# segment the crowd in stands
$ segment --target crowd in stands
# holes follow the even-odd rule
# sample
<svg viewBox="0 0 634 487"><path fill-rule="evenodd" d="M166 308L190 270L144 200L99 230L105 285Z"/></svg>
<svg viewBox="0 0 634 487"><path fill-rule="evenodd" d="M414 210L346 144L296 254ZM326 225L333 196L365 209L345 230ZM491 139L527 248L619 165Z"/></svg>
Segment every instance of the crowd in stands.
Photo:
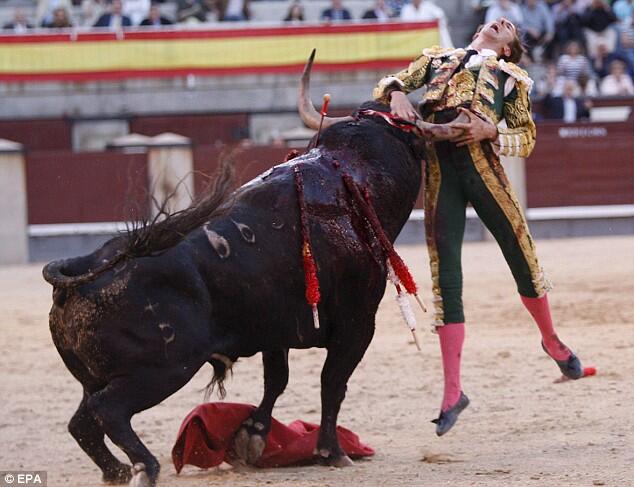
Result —
<svg viewBox="0 0 634 487"><path fill-rule="evenodd" d="M570 117L573 105L567 101L570 97L584 101L586 97L603 96L634 96L632 77L634 73L634 0L471 0L477 22L473 27L474 33L477 24L504 17L515 23L520 29L527 52L523 64L536 82L533 96L553 103L552 114ZM6 32L24 33L35 26L45 28L62 28L77 25L107 28L115 30L127 27L144 26L157 28L175 23L188 24L215 21L248 21L251 17L249 0L38 0L35 18L27 18L23 10L16 9L13 21L4 26ZM360 17L365 20L381 22L393 19L407 21L439 21L442 46L452 46L446 14L439 0L378 0ZM322 11L319 20L326 23L355 20L345 5L345 0L331 0L330 6ZM287 13L280 21L295 23L319 19L306 19L302 0L290 0ZM159 2L176 2L175 18L171 19L161 14ZM574 102L576 118L584 117L588 104ZM69 11L80 12L71 19ZM552 116L548 111L543 116Z"/></svg>

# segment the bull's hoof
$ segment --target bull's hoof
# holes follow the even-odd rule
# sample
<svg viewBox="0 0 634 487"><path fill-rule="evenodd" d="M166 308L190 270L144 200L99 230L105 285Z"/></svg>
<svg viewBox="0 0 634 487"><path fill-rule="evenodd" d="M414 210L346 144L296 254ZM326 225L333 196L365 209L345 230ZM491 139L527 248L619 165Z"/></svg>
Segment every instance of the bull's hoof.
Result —
<svg viewBox="0 0 634 487"><path fill-rule="evenodd" d="M154 487L156 481L152 481L146 472L146 468L145 464L141 463L137 463L131 468L132 477L129 484L129 487Z"/></svg>
<svg viewBox="0 0 634 487"><path fill-rule="evenodd" d="M323 465L336 467L339 468L348 467L354 465L354 462L345 454L335 455L330 452L330 450L323 448L316 451Z"/></svg>
<svg viewBox="0 0 634 487"><path fill-rule="evenodd" d="M255 465L260 458L266 446L266 442L261 434L250 433L247 428L243 425L235 436L234 441L234 449L238 457L247 464L251 465Z"/></svg>
<svg viewBox="0 0 634 487"><path fill-rule="evenodd" d="M111 469L109 469L103 473L102 480L105 483L110 485L125 484L131 480L132 476L130 466L120 463L119 465Z"/></svg>

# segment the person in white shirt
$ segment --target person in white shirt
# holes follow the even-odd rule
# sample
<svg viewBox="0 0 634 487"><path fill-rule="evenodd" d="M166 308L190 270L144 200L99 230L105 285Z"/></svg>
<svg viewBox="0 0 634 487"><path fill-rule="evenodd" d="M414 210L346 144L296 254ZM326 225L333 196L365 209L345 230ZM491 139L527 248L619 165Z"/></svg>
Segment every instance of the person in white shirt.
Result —
<svg viewBox="0 0 634 487"><path fill-rule="evenodd" d="M604 96L623 96L634 95L634 85L631 77L626 71L626 66L624 62L619 60L613 60L610 66L610 74L605 77L601 82L600 87L600 94Z"/></svg>
<svg viewBox="0 0 634 487"><path fill-rule="evenodd" d="M400 19L404 21L427 21L438 20L439 24L440 44L443 47L453 47L453 43L449 34L446 16L444 11L430 0L412 0L412 2L403 6L400 16Z"/></svg>
<svg viewBox="0 0 634 487"><path fill-rule="evenodd" d="M151 4L151 0L123 0L123 15L128 16L131 20L133 25L139 25L143 19L144 19L148 16Z"/></svg>

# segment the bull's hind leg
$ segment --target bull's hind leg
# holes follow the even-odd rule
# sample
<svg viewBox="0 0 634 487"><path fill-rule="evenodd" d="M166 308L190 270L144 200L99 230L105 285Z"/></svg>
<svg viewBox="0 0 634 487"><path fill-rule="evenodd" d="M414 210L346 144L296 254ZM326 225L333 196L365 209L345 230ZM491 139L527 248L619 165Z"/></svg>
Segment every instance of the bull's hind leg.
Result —
<svg viewBox="0 0 634 487"><path fill-rule="evenodd" d="M327 348L328 352L321 376L321 390L322 410L321 423L316 452L327 465L342 467L352 465L352 461L340 447L336 433L337 421L338 414L347 389L347 383L370 343L374 332L374 317L368 317L366 322L358 322L359 318L354 318L347 322L340 324L344 331L333 336Z"/></svg>
<svg viewBox="0 0 634 487"><path fill-rule="evenodd" d="M159 462L141 441L132 428L130 422L133 415L154 406L172 394L185 385L202 364L195 366L180 367L167 369L140 369L136 371L134 376L127 376L119 377L111 381L105 388L90 396L87 404L89 409L101 426L106 435L126 454L135 468L137 485L148 486L155 485L160 469Z"/></svg>
<svg viewBox="0 0 634 487"><path fill-rule="evenodd" d="M107 447L104 441L104 433L100 426L88 409L87 404L88 394L84 392L84 396L76 412L71 419L68 426L69 431L83 450L99 467L103 473L103 481L107 483L125 483L129 481L131 477L130 466L119 461L110 451Z"/></svg>
<svg viewBox="0 0 634 487"><path fill-rule="evenodd" d="M245 422L235 436L234 447L237 455L244 461L250 464L255 464L260 457L266 445L266 437L270 429L272 412L276 400L283 392L288 382L289 373L288 362L288 349L283 351L267 352L262 353L264 369L264 396L259 406Z"/></svg>

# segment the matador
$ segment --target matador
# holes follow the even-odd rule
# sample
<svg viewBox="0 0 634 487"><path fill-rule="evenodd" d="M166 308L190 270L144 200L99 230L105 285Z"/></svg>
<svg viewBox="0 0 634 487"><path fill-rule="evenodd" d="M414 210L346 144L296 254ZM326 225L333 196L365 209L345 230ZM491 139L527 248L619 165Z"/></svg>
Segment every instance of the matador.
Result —
<svg viewBox="0 0 634 487"><path fill-rule="evenodd" d="M482 25L466 49L428 48L404 70L380 80L373 93L374 99L390 105L393 114L410 121L420 118L427 122L447 123L460 133L450 140L432 143L428 145L425 176L425 230L431 270L435 312L435 326L439 336L444 371L444 394L439 417L434 420L439 437L449 431L470 401L461 389L460 361L465 332L462 293L461 249L465 227L467 204L471 204L482 221L497 241L511 270L523 303L534 319L540 331L544 350L557 364L565 376L576 380L583 375L581 363L574 353L560 341L554 329L547 297L548 285L537 259L535 248L522 209L500 163L500 156L529 157L535 143L536 128L532 118L529 94L533 83L527 73L517 65L523 51L516 27L504 18ZM418 112L409 102L406 94L420 88L426 88ZM460 114L465 121L455 121Z"/></svg>

